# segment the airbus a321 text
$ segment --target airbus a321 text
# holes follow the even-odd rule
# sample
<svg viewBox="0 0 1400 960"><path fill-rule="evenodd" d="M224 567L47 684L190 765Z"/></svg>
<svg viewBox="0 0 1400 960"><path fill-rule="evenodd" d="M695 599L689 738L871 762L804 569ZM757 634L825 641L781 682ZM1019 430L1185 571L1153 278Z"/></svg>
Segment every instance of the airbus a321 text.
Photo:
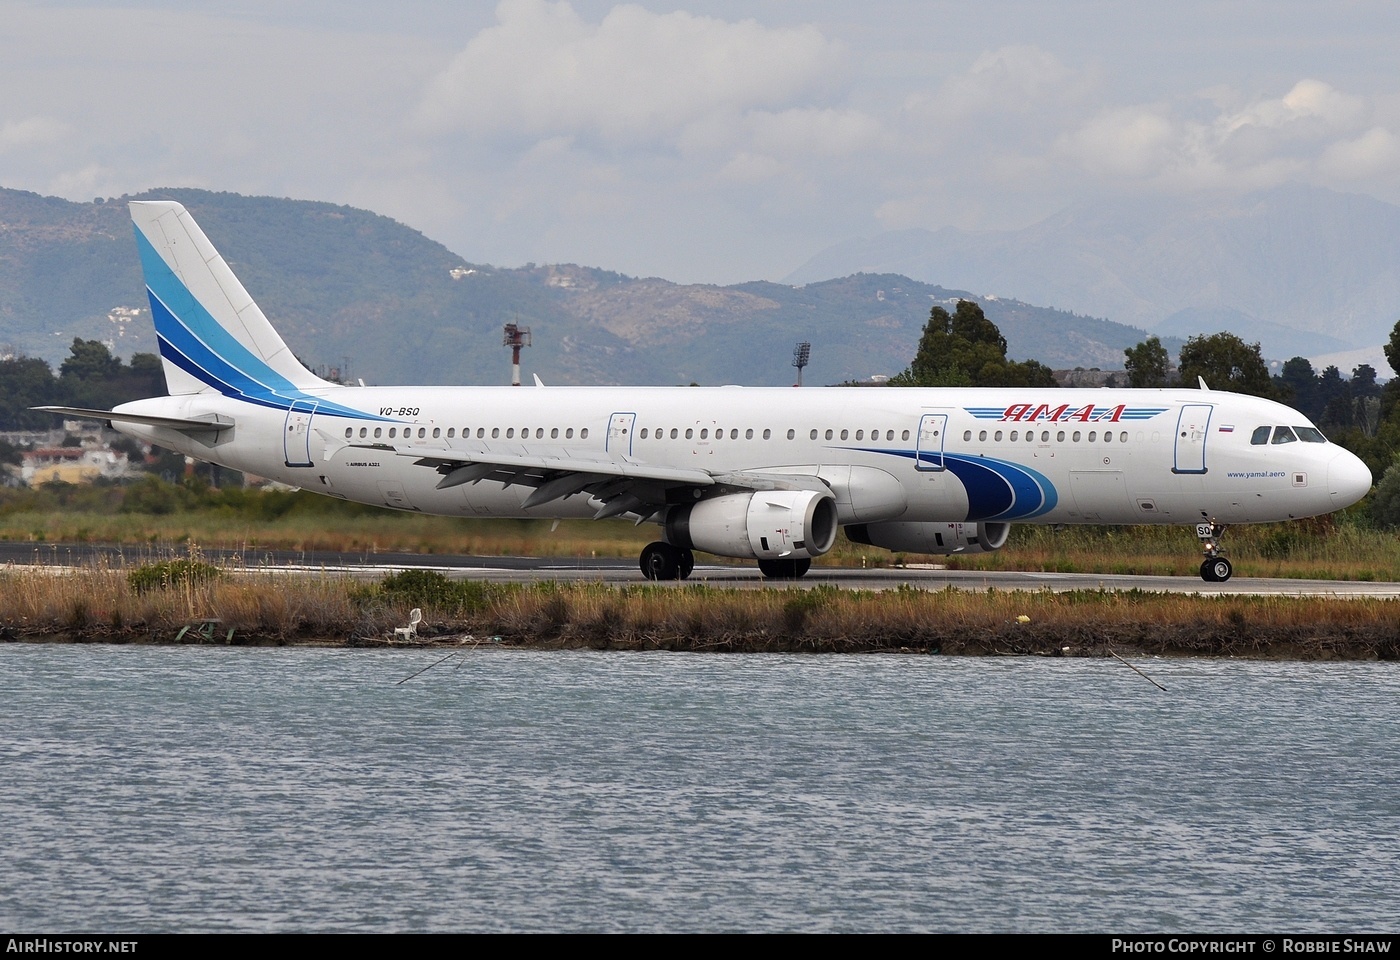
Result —
<svg viewBox="0 0 1400 960"><path fill-rule="evenodd" d="M1203 547L1202 578L1224 582L1233 570L1218 544L1225 525L1287 520L1333 512L1364 497L1373 482L1368 468L1290 407L1266 400L1207 389L832 388L510 387L350 386L325 382L303 367L182 205L173 202L132 202L131 210L169 395L123 404L110 411L45 406L44 410L105 420L124 433L193 457L347 500L445 516L572 518L624 517L658 525L660 535L640 553L641 571L657 581L690 576L696 551L754 560L768 577L797 577L832 547L842 526L851 541L918 555L997 551L1013 524L1181 524L1194 530Z"/></svg>

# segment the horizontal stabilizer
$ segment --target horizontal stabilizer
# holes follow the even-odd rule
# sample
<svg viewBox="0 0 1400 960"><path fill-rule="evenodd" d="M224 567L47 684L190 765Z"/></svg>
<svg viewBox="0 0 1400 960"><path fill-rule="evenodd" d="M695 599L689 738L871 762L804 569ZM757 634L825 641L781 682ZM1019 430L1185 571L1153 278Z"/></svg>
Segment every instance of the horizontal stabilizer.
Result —
<svg viewBox="0 0 1400 960"><path fill-rule="evenodd" d="M179 418L129 414L94 409L59 406L37 406L32 409L78 418L108 422L121 422L168 428L187 433L216 432L233 427L233 420L225 416L212 414L191 418Z"/></svg>

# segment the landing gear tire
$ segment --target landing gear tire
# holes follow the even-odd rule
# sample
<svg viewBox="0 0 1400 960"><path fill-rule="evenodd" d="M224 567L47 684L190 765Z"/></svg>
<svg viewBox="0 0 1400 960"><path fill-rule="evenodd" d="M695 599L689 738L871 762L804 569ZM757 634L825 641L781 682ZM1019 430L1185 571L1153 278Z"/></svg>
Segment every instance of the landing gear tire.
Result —
<svg viewBox="0 0 1400 960"><path fill-rule="evenodd" d="M688 551L682 551L671 544L658 541L647 545L640 554L640 570L648 580L659 581L676 580L689 573L693 566L693 555ZM682 574L683 555L689 558L684 574Z"/></svg>
<svg viewBox="0 0 1400 960"><path fill-rule="evenodd" d="M811 564L811 559L798 559L758 560L758 567L763 576L768 579L796 580L802 577L809 571Z"/></svg>
<svg viewBox="0 0 1400 960"><path fill-rule="evenodd" d="M1203 580L1209 582L1225 582L1229 580L1233 572L1231 562L1224 557L1206 558L1202 563L1200 573Z"/></svg>

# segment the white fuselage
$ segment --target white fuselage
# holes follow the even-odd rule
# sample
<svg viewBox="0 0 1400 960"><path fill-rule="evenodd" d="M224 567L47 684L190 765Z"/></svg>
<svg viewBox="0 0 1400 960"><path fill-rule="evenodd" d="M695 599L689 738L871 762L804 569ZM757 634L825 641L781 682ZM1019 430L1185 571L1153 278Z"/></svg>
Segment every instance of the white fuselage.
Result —
<svg viewBox="0 0 1400 960"><path fill-rule="evenodd" d="M1355 502L1370 488L1370 474L1355 456L1328 441L1257 442L1259 427L1311 427L1299 412L1270 401L1217 391L1096 389L948 388L332 387L320 392L338 408L363 412L359 417L322 413L312 401L288 412L209 392L137 401L118 411L172 417L227 416L235 426L218 432L192 435L162 427L117 422L122 431L198 458L344 499L439 515L494 517L590 517L601 505L584 492L526 508L532 487L486 479L438 489L444 473L421 463L424 449L547 458L566 468L571 457L703 470L713 475L744 473L817 477L835 494L839 523L1003 521L1046 523L1195 523L1206 518L1232 523L1275 521L1327 513Z"/></svg>

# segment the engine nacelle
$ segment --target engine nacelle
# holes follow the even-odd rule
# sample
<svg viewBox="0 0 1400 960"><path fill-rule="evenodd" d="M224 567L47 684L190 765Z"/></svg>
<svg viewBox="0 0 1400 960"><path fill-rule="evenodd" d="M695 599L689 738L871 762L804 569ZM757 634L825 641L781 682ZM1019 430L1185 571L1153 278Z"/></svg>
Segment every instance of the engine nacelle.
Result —
<svg viewBox="0 0 1400 960"><path fill-rule="evenodd" d="M845 527L846 536L853 542L880 547L893 551L937 555L949 555L957 553L984 553L999 550L1007 541L1011 527L1010 523L918 522L888 522L850 525Z"/></svg>
<svg viewBox="0 0 1400 960"><path fill-rule="evenodd" d="M830 492L799 490L795 491L762 491L716 497L674 508L668 513L665 523L666 541L683 549L695 549L726 557L769 559L807 559L825 554L834 544L838 528L836 502Z"/></svg>

